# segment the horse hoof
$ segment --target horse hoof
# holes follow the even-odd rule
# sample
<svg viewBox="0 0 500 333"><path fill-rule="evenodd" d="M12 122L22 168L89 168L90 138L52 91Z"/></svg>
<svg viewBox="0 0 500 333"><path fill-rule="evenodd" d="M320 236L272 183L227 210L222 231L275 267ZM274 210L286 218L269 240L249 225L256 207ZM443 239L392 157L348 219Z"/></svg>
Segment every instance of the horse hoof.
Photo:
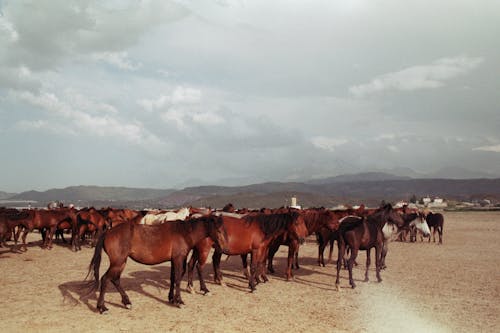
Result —
<svg viewBox="0 0 500 333"><path fill-rule="evenodd" d="M369 282L369 280L370 279L366 278L362 281L367 282Z"/></svg>
<svg viewBox="0 0 500 333"><path fill-rule="evenodd" d="M190 286L187 287L187 292L191 294L195 293L194 292L193 288Z"/></svg>
<svg viewBox="0 0 500 333"><path fill-rule="evenodd" d="M209 291L207 291L203 293L203 296L212 296L212 293Z"/></svg>
<svg viewBox="0 0 500 333"><path fill-rule="evenodd" d="M336 291L339 292L341 291L340 286L339 284L336 284Z"/></svg>
<svg viewBox="0 0 500 333"><path fill-rule="evenodd" d="M132 304L127 304L126 303L125 308L130 310L131 308L132 310Z"/></svg>

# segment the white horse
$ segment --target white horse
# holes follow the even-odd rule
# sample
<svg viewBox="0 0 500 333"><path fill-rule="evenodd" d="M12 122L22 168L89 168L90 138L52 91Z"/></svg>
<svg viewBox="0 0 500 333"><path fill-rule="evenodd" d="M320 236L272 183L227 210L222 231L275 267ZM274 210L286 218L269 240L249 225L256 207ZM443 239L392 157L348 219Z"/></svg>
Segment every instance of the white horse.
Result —
<svg viewBox="0 0 500 333"><path fill-rule="evenodd" d="M146 214L141 220L139 224L152 225L160 224L171 221L181 220L185 220L190 214L190 210L188 207L184 207L176 211L170 211L163 213L156 214L152 213Z"/></svg>

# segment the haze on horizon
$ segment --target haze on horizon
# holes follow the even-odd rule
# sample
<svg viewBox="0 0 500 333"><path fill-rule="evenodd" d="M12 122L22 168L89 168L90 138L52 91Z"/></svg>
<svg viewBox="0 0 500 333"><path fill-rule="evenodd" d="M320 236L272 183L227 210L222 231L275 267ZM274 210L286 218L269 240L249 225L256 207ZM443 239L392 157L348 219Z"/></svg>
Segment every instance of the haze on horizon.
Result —
<svg viewBox="0 0 500 333"><path fill-rule="evenodd" d="M409 168L420 173L431 173L443 168L456 167L500 177L500 43L500 2L491 0L397 1L340 0L282 1L215 0L211 1L70 1L62 0L18 1L0 0L0 149L2 153L0 190L15 192L84 185L172 188L180 184L207 183L245 184L253 182L302 180L355 172Z"/></svg>

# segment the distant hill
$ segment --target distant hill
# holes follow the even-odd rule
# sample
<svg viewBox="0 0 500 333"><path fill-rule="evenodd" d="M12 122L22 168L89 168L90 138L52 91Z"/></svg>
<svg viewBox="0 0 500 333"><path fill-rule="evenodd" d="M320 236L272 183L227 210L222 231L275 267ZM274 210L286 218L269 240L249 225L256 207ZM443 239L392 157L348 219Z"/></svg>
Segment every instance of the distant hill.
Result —
<svg viewBox="0 0 500 333"><path fill-rule="evenodd" d="M32 191L25 192L12 196L8 200L34 200L44 207L48 202L58 200L67 204L72 203L79 206L97 206L128 207L138 209L149 208L172 208L189 205L219 208L230 202L239 207L259 208L264 207L277 207L289 205L291 196L296 195L300 205L305 207L320 206L330 207L340 204L356 204L363 203L373 206L384 200L391 201L407 200L414 195L421 197L429 195L455 200L466 200L488 198L500 201L500 178L490 179L486 178L476 179L431 179L423 178L417 179L380 172L373 172L332 177L304 182L270 182L241 186L204 186L188 187L181 190L165 189L144 189L121 187L75 186L62 189L52 189L44 192Z"/></svg>
<svg viewBox="0 0 500 333"><path fill-rule="evenodd" d="M42 192L36 191L29 191L18 194L8 199L15 200L33 200L43 204L52 201L58 200L67 203L75 203L81 201L89 202L94 201L136 201L147 200L164 197L176 190L168 189L164 190L160 189L137 188L117 187L83 186L72 186L61 189L53 189Z"/></svg>
<svg viewBox="0 0 500 333"><path fill-rule="evenodd" d="M0 191L0 200L8 199L14 196L15 195L17 194L13 193L10 193L2 191Z"/></svg>
<svg viewBox="0 0 500 333"><path fill-rule="evenodd" d="M397 176L392 174L381 172L368 172L364 173L348 174L326 178L311 180L306 183L311 184L323 184L344 183L349 182L372 181L398 180L404 180L411 179L411 177L405 176Z"/></svg>

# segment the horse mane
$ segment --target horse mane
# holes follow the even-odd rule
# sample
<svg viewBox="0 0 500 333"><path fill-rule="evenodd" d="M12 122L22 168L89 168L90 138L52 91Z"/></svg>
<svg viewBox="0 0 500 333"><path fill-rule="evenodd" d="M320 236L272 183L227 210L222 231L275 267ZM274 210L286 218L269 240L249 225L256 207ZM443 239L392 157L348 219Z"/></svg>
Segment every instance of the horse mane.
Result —
<svg viewBox="0 0 500 333"><path fill-rule="evenodd" d="M304 218L305 225L309 232L312 232L313 230L317 230L322 226L326 226L331 218L330 212L322 207L320 208L314 208L310 210L305 211L302 215Z"/></svg>
<svg viewBox="0 0 500 333"><path fill-rule="evenodd" d="M290 212L288 213L280 213L266 214L250 215L243 218L248 224L254 221L257 222L260 228L264 234L266 238L271 237L286 229L300 214L296 212Z"/></svg>

